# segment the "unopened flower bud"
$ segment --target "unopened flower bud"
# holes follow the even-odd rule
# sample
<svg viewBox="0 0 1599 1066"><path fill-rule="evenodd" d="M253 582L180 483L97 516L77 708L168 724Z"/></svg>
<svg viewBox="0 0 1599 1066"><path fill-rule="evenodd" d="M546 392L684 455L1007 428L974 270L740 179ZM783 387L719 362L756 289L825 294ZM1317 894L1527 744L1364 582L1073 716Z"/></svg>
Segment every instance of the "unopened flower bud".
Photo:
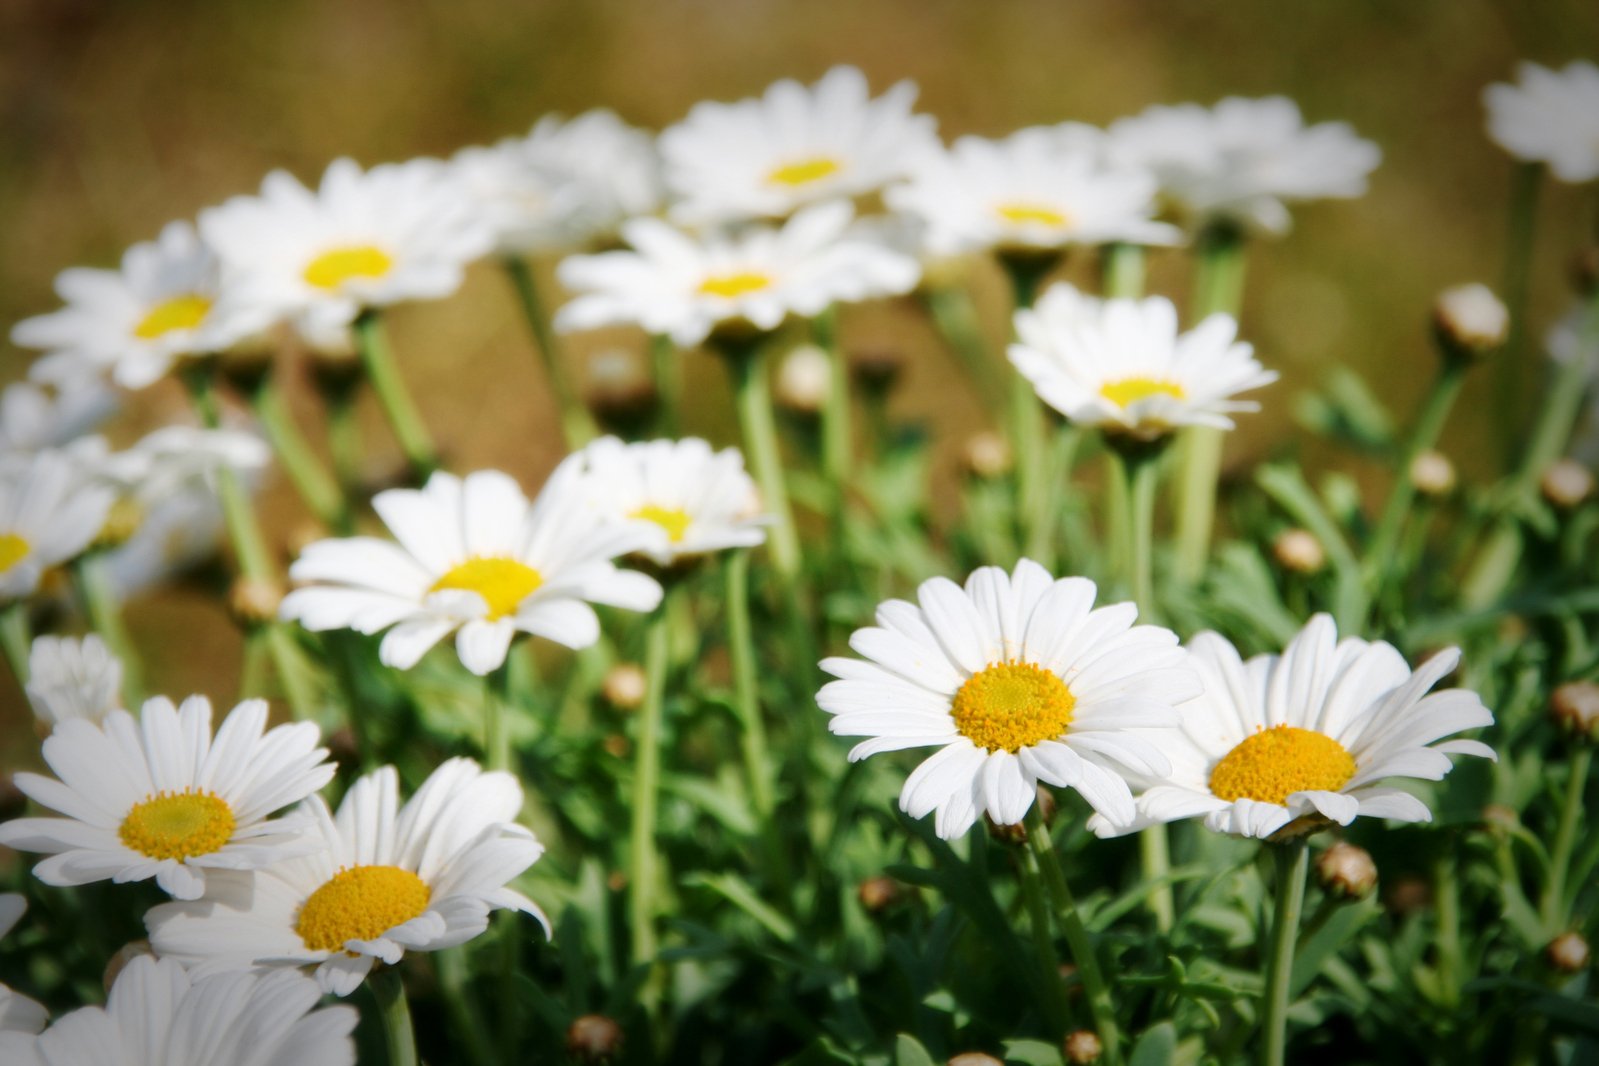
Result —
<svg viewBox="0 0 1599 1066"><path fill-rule="evenodd" d="M647 678L642 668L636 663L625 662L614 665L606 674L602 683L602 696L613 708L620 711L634 711L641 705L645 697L647 688Z"/></svg>
<svg viewBox="0 0 1599 1066"><path fill-rule="evenodd" d="M1326 565L1326 553L1318 539L1307 530L1295 528L1286 530L1276 537L1272 546L1273 555L1277 563L1286 571L1307 575L1317 573Z"/></svg>
<svg viewBox="0 0 1599 1066"><path fill-rule="evenodd" d="M887 392L898 380L906 361L903 351L896 347L880 346L857 351L850 358L850 371L864 390L881 393Z"/></svg>
<svg viewBox="0 0 1599 1066"><path fill-rule="evenodd" d="M1392 883L1385 896L1385 902L1390 912L1401 917L1409 915L1430 906L1432 901L1432 890L1428 882L1423 878L1414 875L1402 877Z"/></svg>
<svg viewBox="0 0 1599 1066"><path fill-rule="evenodd" d="M585 367L585 401L589 409L602 424L616 428L630 428L641 423L654 413L659 399L656 385L639 354L629 349L608 349L590 356Z"/></svg>
<svg viewBox="0 0 1599 1066"><path fill-rule="evenodd" d="M1316 874L1321 887L1331 895L1344 899L1357 900L1369 895L1377 882L1377 869L1370 854L1365 849L1346 842L1336 842L1321 853L1316 862Z"/></svg>
<svg viewBox="0 0 1599 1066"><path fill-rule="evenodd" d="M880 913L904 897L904 889L901 883L890 877L876 876L864 880L858 885L857 894L862 907L869 913Z"/></svg>
<svg viewBox="0 0 1599 1066"><path fill-rule="evenodd" d="M1544 472L1540 481L1540 490L1545 500L1559 510L1573 510L1587 500L1593 493L1595 485L1594 475L1584 464L1569 458L1563 458L1551 464Z"/></svg>
<svg viewBox="0 0 1599 1066"><path fill-rule="evenodd" d="M1424 496L1435 497L1446 496L1454 490L1456 483L1456 473L1452 462L1443 453L1428 450L1417 455L1410 465L1410 478L1417 492Z"/></svg>
<svg viewBox="0 0 1599 1066"><path fill-rule="evenodd" d="M111 956L103 972L103 987L108 996L120 974L131 961L143 956L150 956L154 954L151 943L145 939L139 939L126 944Z"/></svg>
<svg viewBox="0 0 1599 1066"><path fill-rule="evenodd" d="M1012 466L1013 456L1009 443L1004 437L994 431L981 431L968 438L963 447L962 459L967 473L981 479L996 479L1008 473Z"/></svg>
<svg viewBox="0 0 1599 1066"><path fill-rule="evenodd" d="M956 1054L947 1060L946 1066L1005 1066L1000 1059L986 1053L973 1051Z"/></svg>
<svg viewBox="0 0 1599 1066"><path fill-rule="evenodd" d="M108 549L117 547L125 543L137 532L145 517L144 509L138 501L129 496L121 496L114 501L100 530L92 542L95 549Z"/></svg>
<svg viewBox="0 0 1599 1066"><path fill-rule="evenodd" d="M1510 316L1503 302L1484 285L1473 283L1450 288L1439 295L1433 307L1434 329L1447 355L1455 358L1476 359L1489 353L1504 343L1509 331Z"/></svg>
<svg viewBox="0 0 1599 1066"><path fill-rule="evenodd" d="M779 365L774 392L777 403L792 413L808 416L816 415L825 403L829 388L831 369L828 354L814 345L801 345L788 352Z"/></svg>
<svg viewBox="0 0 1599 1066"><path fill-rule="evenodd" d="M1103 1051L1102 1041L1093 1030L1081 1029L1069 1033L1064 1040L1063 1050L1067 1062L1076 1066L1086 1066L1099 1060Z"/></svg>
<svg viewBox="0 0 1599 1066"><path fill-rule="evenodd" d="M601 743L602 749L608 754L617 759L625 759L631 751L631 745L627 737L618 733L606 734Z"/></svg>
<svg viewBox="0 0 1599 1066"><path fill-rule="evenodd" d="M1599 741L1599 684L1589 681L1579 681L1565 683L1555 689L1550 698L1549 711L1552 718L1561 729L1571 735Z"/></svg>
<svg viewBox="0 0 1599 1066"><path fill-rule="evenodd" d="M242 576L235 579L228 593L228 607L236 623L247 629L262 625L275 620L284 595L282 587L271 579L246 577Z"/></svg>
<svg viewBox="0 0 1599 1066"><path fill-rule="evenodd" d="M1516 830L1520 825L1519 813L1513 808L1502 804L1491 804L1484 807L1481 814L1484 825L1493 831L1508 832Z"/></svg>
<svg viewBox="0 0 1599 1066"><path fill-rule="evenodd" d="M623 1043L623 1031L616 1021L603 1015L591 1014L578 1017L572 1022L567 1031L566 1039L568 1051L577 1061L587 1064L608 1063L620 1053Z"/></svg>
<svg viewBox="0 0 1599 1066"><path fill-rule="evenodd" d="M1545 957L1552 969L1564 974L1577 974L1588 966L1591 956L1590 946L1583 936L1573 930L1559 935L1545 947Z"/></svg>

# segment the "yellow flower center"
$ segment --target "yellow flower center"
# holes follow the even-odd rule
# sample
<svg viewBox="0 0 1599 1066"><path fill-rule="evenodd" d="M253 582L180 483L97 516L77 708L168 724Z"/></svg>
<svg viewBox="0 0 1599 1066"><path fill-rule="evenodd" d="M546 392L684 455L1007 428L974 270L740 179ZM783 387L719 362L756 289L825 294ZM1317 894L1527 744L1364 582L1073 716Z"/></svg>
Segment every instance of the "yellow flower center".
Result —
<svg viewBox="0 0 1599 1066"><path fill-rule="evenodd" d="M1024 202L1007 202L996 206L995 211L1005 222L1015 225L1024 225L1035 224L1058 228L1066 226L1070 217L1058 210L1041 204Z"/></svg>
<svg viewBox="0 0 1599 1066"><path fill-rule="evenodd" d="M475 592L485 600L489 608L488 619L493 621L514 613L521 603L544 583L540 571L511 558L490 557L470 559L454 567L435 581L429 592L453 589Z"/></svg>
<svg viewBox="0 0 1599 1066"><path fill-rule="evenodd" d="M835 175L843 168L837 159L822 156L790 162L774 169L766 176L769 183L788 186L794 188L810 184Z"/></svg>
<svg viewBox="0 0 1599 1066"><path fill-rule="evenodd" d="M1284 725L1258 730L1239 744L1220 760L1211 772L1209 783L1212 794L1228 802L1243 798L1284 806L1289 795L1303 791L1338 791L1353 777L1357 769L1355 761L1341 744L1322 733Z"/></svg>
<svg viewBox="0 0 1599 1066"><path fill-rule="evenodd" d="M228 843L235 829L234 814L227 803L211 793L190 788L177 793L158 793L135 805L124 818L118 832L120 841L130 849L154 859L184 859L216 852Z"/></svg>
<svg viewBox="0 0 1599 1066"><path fill-rule="evenodd" d="M691 519L688 513L680 508L666 508L653 504L647 504L632 512L628 517L649 521L659 526L666 531L671 543L679 543L683 540Z"/></svg>
<svg viewBox="0 0 1599 1066"><path fill-rule="evenodd" d="M327 290L335 290L351 279L362 278L381 278L391 270L394 262L388 253L375 246L364 245L331 249L312 260L304 269L303 276L310 285Z"/></svg>
<svg viewBox="0 0 1599 1066"><path fill-rule="evenodd" d="M1101 387L1099 395L1124 409L1139 401L1158 395L1164 395L1180 401L1186 396L1182 386L1174 382L1147 377L1134 377L1116 381L1108 382Z"/></svg>
<svg viewBox="0 0 1599 1066"><path fill-rule="evenodd" d="M341 870L331 879L315 890L300 909L294 928L308 949L315 951L337 951L350 940L370 940L423 914L432 895L428 886L414 873L389 865L362 865Z"/></svg>
<svg viewBox="0 0 1599 1066"><path fill-rule="evenodd" d="M139 339L152 340L176 331L193 329L200 325L212 308L212 300L196 294L183 294L169 298L150 309L134 329L134 335Z"/></svg>
<svg viewBox="0 0 1599 1066"><path fill-rule="evenodd" d="M726 299L733 299L768 288L771 284L772 278L760 273L746 271L706 278L699 286L699 292L704 295L714 296Z"/></svg>
<svg viewBox="0 0 1599 1066"><path fill-rule="evenodd" d="M1058 674L1027 662L1003 662L989 666L969 677L955 695L951 710L957 730L975 744L991 752L1001 750L1012 752L1064 735L1072 719L1075 698Z"/></svg>
<svg viewBox="0 0 1599 1066"><path fill-rule="evenodd" d="M27 557L31 550L31 546L27 540L14 533L0 533L0 573L7 571Z"/></svg>

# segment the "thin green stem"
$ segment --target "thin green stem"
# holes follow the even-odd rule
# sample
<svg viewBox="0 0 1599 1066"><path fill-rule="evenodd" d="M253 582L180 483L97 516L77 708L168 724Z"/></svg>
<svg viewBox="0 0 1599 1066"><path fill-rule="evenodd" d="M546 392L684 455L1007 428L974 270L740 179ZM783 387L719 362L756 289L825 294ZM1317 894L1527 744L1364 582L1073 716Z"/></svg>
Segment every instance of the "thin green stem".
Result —
<svg viewBox="0 0 1599 1066"><path fill-rule="evenodd" d="M354 334L357 348L367 376L396 440L410 465L415 479L422 482L439 467L437 449L408 390L399 374L384 330L380 311L368 308L354 322Z"/></svg>
<svg viewBox="0 0 1599 1066"><path fill-rule="evenodd" d="M474 1066L493 1066L495 1059L484 1037L485 1027L483 1017L469 988L470 976L464 947L458 946L431 954L451 1028L451 1041L455 1046L464 1048L467 1057Z"/></svg>
<svg viewBox="0 0 1599 1066"><path fill-rule="evenodd" d="M1559 931L1566 921L1566 883L1579 826L1584 814L1584 801L1593 752L1592 746L1578 742L1570 760L1566 791L1552 848L1549 874L1541 900L1541 917L1546 928L1552 934Z"/></svg>
<svg viewBox="0 0 1599 1066"><path fill-rule="evenodd" d="M829 308L811 320L813 342L826 353L829 366L827 395L822 413L822 469L828 484L834 534L840 541L852 459L852 435L849 367L838 339L836 308Z"/></svg>
<svg viewBox="0 0 1599 1066"><path fill-rule="evenodd" d="M1118 242L1106 245L1101 250L1101 283L1103 295L1108 298L1137 298L1145 292L1146 278L1146 258L1145 249L1138 245Z"/></svg>
<svg viewBox="0 0 1599 1066"><path fill-rule="evenodd" d="M656 436L675 438L679 432L681 418L682 388L682 356L668 336L651 334L649 340L653 377L657 395Z"/></svg>
<svg viewBox="0 0 1599 1066"><path fill-rule="evenodd" d="M737 412L744 441L761 493L764 509L775 519L769 531L769 543L772 561L787 591L797 582L801 565L801 553L785 482L770 394L768 357L763 345L758 344L729 347L725 354L734 389Z"/></svg>
<svg viewBox="0 0 1599 1066"><path fill-rule="evenodd" d="M380 966L371 976L369 983L377 1005L388 1050L388 1063L392 1066L418 1066L419 1061L415 1045L414 1030L408 1003L399 973L391 966Z"/></svg>
<svg viewBox="0 0 1599 1066"><path fill-rule="evenodd" d="M549 318L542 305L532 267L526 257L510 256L505 259L505 268L515 290L521 310L532 334L559 411L565 443L570 450L577 450L597 435L593 419L573 388L561 356Z"/></svg>
<svg viewBox="0 0 1599 1066"><path fill-rule="evenodd" d="M923 292L923 302L937 330L946 342L969 379L976 387L987 411L996 419L1002 418L1005 407L1004 367L989 352L970 292L962 284L930 285Z"/></svg>
<svg viewBox="0 0 1599 1066"><path fill-rule="evenodd" d="M749 551L741 548L731 553L726 564L726 601L729 647L737 708L741 727L740 745L748 779L751 799L762 834L767 840L772 858L786 867L786 857L777 836L773 815L775 808L772 765L759 698L756 657L750 615L748 579ZM771 872L776 883L786 883L786 871L775 867Z"/></svg>
<svg viewBox="0 0 1599 1066"><path fill-rule="evenodd" d="M15 678L19 689L25 689L30 673L29 663L32 639L27 602L22 600L15 600L0 610L0 646Z"/></svg>
<svg viewBox="0 0 1599 1066"><path fill-rule="evenodd" d="M484 703L484 742L485 764L489 770L513 771L507 717L510 701L510 650L508 650L506 662L486 675Z"/></svg>
<svg viewBox="0 0 1599 1066"><path fill-rule="evenodd" d="M660 996L657 976L656 895L660 878L656 834L665 686L669 662L669 605L664 602L646 621L645 654L646 693L637 718L631 819L629 916L633 965L652 970L641 995L652 1012ZM668 587L667 598L678 595L678 590Z"/></svg>
<svg viewBox="0 0 1599 1066"><path fill-rule="evenodd" d="M349 527L349 512L338 484L311 447L295 422L270 374L265 374L249 395L250 403L280 463L300 497L316 518L331 529L346 531Z"/></svg>
<svg viewBox="0 0 1599 1066"><path fill-rule="evenodd" d="M1453 848L1435 860L1433 875L1434 903L1437 924L1436 955L1440 990L1446 1005L1451 1009L1458 1006L1461 986L1461 947L1460 932L1461 910L1458 871Z"/></svg>
<svg viewBox="0 0 1599 1066"><path fill-rule="evenodd" d="M1286 1059L1286 1027L1293 963L1308 871L1308 848L1303 838L1280 845L1270 845L1275 871L1273 918L1265 970L1265 995L1262 1014L1263 1043L1261 1060L1264 1066L1284 1066Z"/></svg>
<svg viewBox="0 0 1599 1066"><path fill-rule="evenodd" d="M138 708L143 702L143 664L123 618L121 607L110 585L103 554L97 550L92 549L73 560L70 568L80 601L91 626L122 665L122 695L125 707Z"/></svg>
<svg viewBox="0 0 1599 1066"><path fill-rule="evenodd" d="M1054 937L1038 854L1030 849L1018 857L1019 884L1031 931L1031 937L1036 951L1039 976L1036 982L1040 995L1040 1006L1048 1018L1054 1040L1061 1040L1071 1028L1069 1006ZM1036 830L1030 824L1027 828L1029 835Z"/></svg>
<svg viewBox="0 0 1599 1066"><path fill-rule="evenodd" d="M1010 377L1009 433L1015 462L1018 543L1025 546L1034 542L1036 529L1045 522L1049 486L1045 484L1046 445L1044 408L1031 381L1013 370ZM1000 261L1011 283L1014 312L1031 309L1042 283L1059 259L1056 255L1038 256L1001 256Z"/></svg>

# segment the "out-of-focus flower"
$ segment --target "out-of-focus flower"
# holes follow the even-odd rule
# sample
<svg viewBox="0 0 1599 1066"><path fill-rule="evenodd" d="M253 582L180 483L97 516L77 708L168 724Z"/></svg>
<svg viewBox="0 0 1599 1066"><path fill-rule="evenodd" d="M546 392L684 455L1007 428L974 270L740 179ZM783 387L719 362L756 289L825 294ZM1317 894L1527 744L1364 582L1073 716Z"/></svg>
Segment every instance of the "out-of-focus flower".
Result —
<svg viewBox="0 0 1599 1066"><path fill-rule="evenodd" d="M804 344L795 347L785 354L779 364L773 391L776 402L785 409L796 414L811 416L816 415L824 405L828 394L831 372L831 365L828 354L814 344Z"/></svg>
<svg viewBox="0 0 1599 1066"><path fill-rule="evenodd" d="M13 468L0 472L0 602L25 597L36 591L45 569L73 558L87 548L105 522L115 498L111 492L100 486L83 484L73 461L63 452L51 450L35 454Z"/></svg>
<svg viewBox="0 0 1599 1066"><path fill-rule="evenodd" d="M1424 496L1433 497L1444 497L1454 490L1456 483L1456 471L1450 459L1439 451L1430 450L1419 453L1412 462L1409 473L1417 492Z"/></svg>
<svg viewBox="0 0 1599 1066"><path fill-rule="evenodd" d="M32 999L0 983L0 1034L7 1033L34 1034L43 1029L48 1019L48 1014L43 1005ZM21 918L27 907L25 898L17 893L0 894L0 937L5 936Z"/></svg>
<svg viewBox="0 0 1599 1066"><path fill-rule="evenodd" d="M0 454L12 459L19 455L69 445L95 428L116 411L118 404L116 392L97 374L77 378L66 384L47 387L28 382L13 383L0 392Z"/></svg>
<svg viewBox="0 0 1599 1066"><path fill-rule="evenodd" d="M1519 65L1517 84L1494 84L1483 90L1490 138L1518 160L1547 164L1552 174L1563 182L1580 183L1599 178L1599 65L1581 60L1556 71L1528 61Z"/></svg>
<svg viewBox="0 0 1599 1066"><path fill-rule="evenodd" d="M1508 309L1488 287L1479 283L1471 283L1450 288L1441 293L1433 306L1433 321L1437 334L1448 352L1469 358L1485 355L1502 345L1509 333L1510 318Z"/></svg>
<svg viewBox="0 0 1599 1066"><path fill-rule="evenodd" d="M1299 528L1292 528L1282 532L1272 541L1272 555L1280 567L1291 572L1308 575L1319 572L1326 565L1326 553L1320 541L1309 531Z"/></svg>
<svg viewBox="0 0 1599 1066"><path fill-rule="evenodd" d="M111 711L123 708L121 692L123 665L98 636L91 634L80 639L46 636L35 638L30 649L27 694L36 716L43 725L52 729L64 721L81 719L99 725Z"/></svg>
<svg viewBox="0 0 1599 1066"><path fill-rule="evenodd" d="M1592 495L1595 487L1594 474L1585 464L1569 458L1562 458L1551 464L1542 474L1540 480L1540 491L1546 501L1561 510L1570 510L1579 506Z"/></svg>

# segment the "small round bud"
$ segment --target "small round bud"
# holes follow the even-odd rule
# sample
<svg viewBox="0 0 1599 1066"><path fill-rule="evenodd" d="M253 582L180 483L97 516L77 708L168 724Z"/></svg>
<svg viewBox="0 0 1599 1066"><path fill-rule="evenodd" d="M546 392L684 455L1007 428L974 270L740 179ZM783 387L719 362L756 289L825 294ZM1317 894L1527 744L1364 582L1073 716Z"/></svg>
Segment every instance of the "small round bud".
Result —
<svg viewBox="0 0 1599 1066"><path fill-rule="evenodd" d="M1426 879L1418 876L1411 875L1403 877L1392 883L1385 895L1385 903L1390 912L1401 917L1409 915L1429 907L1432 902L1432 890Z"/></svg>
<svg viewBox="0 0 1599 1066"><path fill-rule="evenodd" d="M1331 895L1344 899L1357 900L1369 895L1377 882L1377 869L1370 854L1365 849L1346 842L1336 842L1321 853L1316 862L1317 879L1323 889Z"/></svg>
<svg viewBox="0 0 1599 1066"><path fill-rule="evenodd" d="M1501 804L1490 804L1483 808L1481 815L1484 826L1490 830L1500 832L1510 832L1519 828L1520 824L1519 814L1514 808Z"/></svg>
<svg viewBox="0 0 1599 1066"><path fill-rule="evenodd" d="M99 532L95 536L92 546L97 549L108 549L117 547L125 543L137 532L145 517L144 508L137 500L129 496L121 496L114 501Z"/></svg>
<svg viewBox="0 0 1599 1066"><path fill-rule="evenodd" d="M1318 539L1307 530L1295 528L1286 530L1275 538L1272 547L1273 556L1280 567L1289 572L1307 575L1319 572L1326 565L1326 553Z"/></svg>
<svg viewBox="0 0 1599 1066"><path fill-rule="evenodd" d="M1076 1066L1086 1066L1099 1060L1103 1051L1102 1041L1093 1030L1081 1029L1069 1033L1064 1040L1063 1050L1067 1062Z"/></svg>
<svg viewBox="0 0 1599 1066"><path fill-rule="evenodd" d="M1508 334L1510 322L1509 313L1502 301L1484 285L1473 283L1450 288L1439 295L1433 307L1434 328L1446 354L1457 358L1476 359L1489 353L1503 344Z"/></svg>
<svg viewBox="0 0 1599 1066"><path fill-rule="evenodd" d="M103 988L108 996L117 979L129 963L142 956L150 956L154 954L151 943L145 938L127 943L111 956L103 972Z"/></svg>
<svg viewBox="0 0 1599 1066"><path fill-rule="evenodd" d="M829 388L831 369L828 354L815 345L801 345L789 351L779 365L774 394L779 405L792 413L807 416L816 415L825 403Z"/></svg>
<svg viewBox="0 0 1599 1066"><path fill-rule="evenodd" d="M1599 684L1590 681L1567 682L1556 688L1550 697L1549 712L1551 717L1561 729L1571 735L1599 741Z"/></svg>
<svg viewBox="0 0 1599 1066"><path fill-rule="evenodd" d="M859 885L857 891L858 898L863 908L869 913L881 913L904 897L904 888L901 883L890 877L878 876L865 879Z"/></svg>
<svg viewBox="0 0 1599 1066"><path fill-rule="evenodd" d="M881 346L864 349L853 354L850 360L850 372L864 390L881 393L889 391L898 380L906 362L904 351L894 347Z"/></svg>
<svg viewBox="0 0 1599 1066"><path fill-rule="evenodd" d="M614 665L606 674L602 683L602 696L617 711L634 711L643 703L647 688L647 678L642 668L637 663L625 662Z"/></svg>
<svg viewBox="0 0 1599 1066"><path fill-rule="evenodd" d="M566 1040L569 1053L581 1063L594 1064L610 1062L620 1052L623 1044L623 1032L621 1026L614 1020L603 1015L592 1014L577 1017L567 1029Z"/></svg>
<svg viewBox="0 0 1599 1066"><path fill-rule="evenodd" d="M996 479L1008 473L1012 467L1013 457L1009 442L1001 435L992 431L981 431L968 438L963 447L962 456L964 468L969 475L982 479Z"/></svg>
<svg viewBox="0 0 1599 1066"><path fill-rule="evenodd" d="M1452 462L1443 453L1428 450L1418 454L1412 462L1409 471L1412 483L1419 494L1430 497L1443 497L1452 492L1456 485L1456 473Z"/></svg>
<svg viewBox="0 0 1599 1066"><path fill-rule="evenodd" d="M1004 1066L1002 1060L983 1052L972 1051L956 1054L947 1060L946 1066Z"/></svg>
<svg viewBox="0 0 1599 1066"><path fill-rule="evenodd" d="M625 759L631 751L631 745L627 737L618 733L606 734L601 743L602 749L608 754L618 759Z"/></svg>
<svg viewBox="0 0 1599 1066"><path fill-rule="evenodd" d="M1594 474L1584 465L1572 459L1564 458L1551 464L1544 472L1540 481L1540 490L1545 500L1559 510L1572 510L1584 503L1593 493L1595 486Z"/></svg>
<svg viewBox="0 0 1599 1066"><path fill-rule="evenodd" d="M659 399L656 385L639 354L629 349L607 349L591 356L585 366L585 403L597 419L608 426L627 427L638 425L654 413Z"/></svg>
<svg viewBox="0 0 1599 1066"><path fill-rule="evenodd" d="M983 821L991 839L1004 844L1015 846L1020 846L1025 844L1028 838L1028 830L1025 823L1003 824L997 822L989 815L985 813Z"/></svg>
<svg viewBox="0 0 1599 1066"><path fill-rule="evenodd" d="M628 882L625 872L618 870L614 870L608 874L606 883L609 890L616 893L622 892L626 887Z"/></svg>
<svg viewBox="0 0 1599 1066"><path fill-rule="evenodd" d="M284 595L282 587L275 581L263 578L241 577L235 579L228 593L228 607L236 623L245 628L253 628L275 620Z"/></svg>
<svg viewBox="0 0 1599 1066"><path fill-rule="evenodd" d="M1571 931L1559 935L1545 947L1545 958L1551 968L1562 974L1576 974L1587 968L1590 961L1591 953L1589 944L1578 932Z"/></svg>

